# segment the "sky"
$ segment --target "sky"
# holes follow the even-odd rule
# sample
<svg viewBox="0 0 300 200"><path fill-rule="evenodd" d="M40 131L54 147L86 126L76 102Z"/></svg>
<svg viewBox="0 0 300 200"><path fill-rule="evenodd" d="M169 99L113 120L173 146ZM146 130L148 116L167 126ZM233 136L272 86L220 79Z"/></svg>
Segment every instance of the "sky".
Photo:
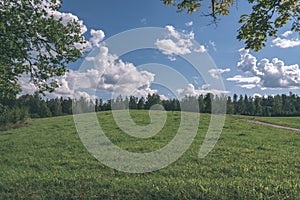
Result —
<svg viewBox="0 0 300 200"><path fill-rule="evenodd" d="M239 94L252 96L259 95L272 95L292 92L299 95L300 83L300 61L299 57L300 49L299 34L288 31L291 26L289 25L280 30L277 38L270 38L265 48L258 52L249 51L244 49L244 42L236 40L238 26L239 15L250 13L251 7L247 4L240 3L232 8L229 16L221 17L217 25L212 24L211 18L201 16L201 11L189 15L185 12L177 13L175 7L165 5L159 0L128 0L124 1L116 0L64 0L61 9L57 15L78 20L82 25L82 32L89 42L87 47L88 51L83 58L74 63L69 64L70 71L66 76L57 78L62 86L48 97L68 96L101 97L106 98L113 94L144 96L150 93L158 93L163 97L169 98L178 95L196 95L211 92L218 94L223 93L227 95ZM149 27L157 27L165 30L165 36L154 40L154 49L145 48L120 55L114 54L114 47L109 47L110 39L125 31ZM125 38L114 45L120 49L129 44L138 44L147 37L148 33L144 35L137 35L129 40ZM200 57L205 54L206 58L200 59L199 64L200 70L204 73L200 74L184 59L191 55ZM224 82L223 92L213 86L215 82ZM23 92L32 90L33 85L23 84ZM216 67L207 67L212 63L206 60L208 55L211 58ZM185 77L185 82L178 84L181 75ZM156 84L166 79L165 87ZM95 88L96 92L92 93L88 90ZM193 46L195 41L199 46ZM151 63L156 63L150 67ZM92 69L89 65L94 65Z"/></svg>

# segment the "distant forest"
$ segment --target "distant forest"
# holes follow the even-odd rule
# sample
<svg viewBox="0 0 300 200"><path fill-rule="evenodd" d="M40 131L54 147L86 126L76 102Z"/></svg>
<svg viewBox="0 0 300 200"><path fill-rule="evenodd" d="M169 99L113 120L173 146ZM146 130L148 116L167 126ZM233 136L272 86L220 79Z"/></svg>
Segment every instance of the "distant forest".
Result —
<svg viewBox="0 0 300 200"><path fill-rule="evenodd" d="M211 109L212 102L216 102L216 106L220 102L227 102L226 114L234 114L256 116L300 116L300 96L292 93L288 95L284 94L280 95L263 97L253 97L245 95L222 96L213 95L209 93L205 95L195 96L187 96L180 100L176 99L162 100L159 95L154 94L139 98L134 96L126 97L119 96L118 98L105 101L102 99L97 99L94 102L86 100L82 98L78 100L74 101L70 98L66 99L62 98L48 99L43 99L37 92L33 95L24 95L13 101L5 102L1 102L2 104L7 105L3 113L0 114L0 127L4 127L8 124L13 124L31 118L42 118L56 116L67 115L72 114L72 105L79 112L88 110L97 112L111 110L113 106L118 109L139 109L146 110L150 109L153 105L158 104L162 105L167 111L178 111L182 110L180 105L184 105L184 103L192 101L198 103L199 111L203 113L211 113ZM195 111L195 108L189 108L185 107L185 111Z"/></svg>

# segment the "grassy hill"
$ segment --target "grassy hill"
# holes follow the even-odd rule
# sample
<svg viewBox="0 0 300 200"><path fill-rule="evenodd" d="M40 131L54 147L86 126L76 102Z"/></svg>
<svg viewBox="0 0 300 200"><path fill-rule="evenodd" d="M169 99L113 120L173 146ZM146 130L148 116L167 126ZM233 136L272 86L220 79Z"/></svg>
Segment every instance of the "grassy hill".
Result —
<svg viewBox="0 0 300 200"><path fill-rule="evenodd" d="M141 174L133 174L117 171L102 164L89 154L81 142L75 128L72 116L40 119L33 120L30 126L18 129L0 132L0 148L1 154L0 169L0 199L155 199L292 199L297 199L300 195L300 134L294 132L265 127L240 121L233 116L228 116L221 136L217 144L211 153L203 159L198 158L198 152L207 130L210 116L202 113L198 134L188 151L178 160L166 168L154 172ZM123 148L135 152L149 152L160 148L167 144L175 135L180 121L180 112L168 112L168 120L163 130L153 137L145 139L136 139L122 133L113 120L111 112L99 112L98 116L100 124L107 134L111 141ZM131 114L137 123L142 124L149 123L148 111L132 111Z"/></svg>

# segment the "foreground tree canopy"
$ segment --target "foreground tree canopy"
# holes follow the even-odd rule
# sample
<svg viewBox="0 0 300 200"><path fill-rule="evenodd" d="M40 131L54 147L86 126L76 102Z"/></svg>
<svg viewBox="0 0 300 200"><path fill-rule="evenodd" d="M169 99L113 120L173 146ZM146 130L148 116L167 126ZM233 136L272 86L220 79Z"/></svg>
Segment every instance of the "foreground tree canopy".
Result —
<svg viewBox="0 0 300 200"><path fill-rule="evenodd" d="M40 91L52 91L58 86L53 77L63 75L66 71L66 65L70 62L75 61L82 56L82 47L85 42L81 32L80 24L75 20L65 20L62 15L58 11L61 5L61 0L2 0L0 3L0 103L5 104L5 100L13 99L20 92L20 88L18 84L18 79L21 75L28 74L34 84L38 87Z"/></svg>
<svg viewBox="0 0 300 200"><path fill-rule="evenodd" d="M255 51L261 50L265 45L268 37L272 37L277 35L278 30L282 27L291 24L291 30L300 33L300 0L247 0L252 5L252 12L249 14L244 14L241 16L239 21L242 25L238 31L237 39L245 41L246 47L247 49L251 49ZM229 15L230 9L236 2L235 0L211 0L211 3L208 8L210 12L206 13L202 12L204 16L211 16L215 23L218 17L224 15ZM191 14L199 10L202 6L202 0L161 0L167 5L177 6L179 12L186 11Z"/></svg>

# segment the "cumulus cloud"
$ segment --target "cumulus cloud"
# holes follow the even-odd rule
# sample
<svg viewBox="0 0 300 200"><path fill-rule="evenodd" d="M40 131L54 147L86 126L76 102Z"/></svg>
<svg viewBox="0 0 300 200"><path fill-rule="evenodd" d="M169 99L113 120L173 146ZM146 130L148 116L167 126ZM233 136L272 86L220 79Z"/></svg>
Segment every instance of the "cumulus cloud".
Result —
<svg viewBox="0 0 300 200"><path fill-rule="evenodd" d="M243 72L255 74L259 73L259 72L256 65L257 63L257 58L250 54L248 49L240 49L239 52L241 57L240 60L237 65L238 69L242 70Z"/></svg>
<svg viewBox="0 0 300 200"><path fill-rule="evenodd" d="M227 80L236 82L241 83L248 83L245 85L241 85L241 87L248 88L253 88L254 85L262 89L269 88L291 88L295 89L300 87L300 70L298 64L290 65L285 65L285 63L277 58L273 58L271 61L265 58L258 62L256 58L248 52L249 50L242 49L239 51L241 56L240 60L236 66L243 71L247 75L251 77L236 76ZM251 85L248 84L251 83Z"/></svg>
<svg viewBox="0 0 300 200"><path fill-rule="evenodd" d="M299 38L294 36L293 38L293 32L291 31L287 31L281 35L283 37L278 37L276 38L272 41L273 45L281 48L290 48L298 46L300 46L300 42Z"/></svg>
<svg viewBox="0 0 300 200"><path fill-rule="evenodd" d="M196 52L205 52L206 50L204 46L203 45L198 48L195 47L192 41L194 38L194 33L192 32L187 33L183 31L184 32L177 32L173 26L166 26L166 28L168 32L168 36L164 39L158 39L155 44L160 51L164 54L169 56L184 55L191 54L189 53Z"/></svg>
<svg viewBox="0 0 300 200"><path fill-rule="evenodd" d="M89 57L86 59L93 67L83 71L78 71L70 70L63 76L55 79L61 86L52 93L46 96L50 98L61 97L73 97L78 98L83 97L89 99L95 98L94 94L96 90L100 90L117 95L128 96L132 95L137 96L145 96L150 93L151 94L158 92L150 88L151 85L154 80L154 74L146 71L140 71L131 63L125 63L116 56L109 53L109 49L104 46L100 46L97 55L94 57ZM26 84L26 79L28 82L28 77L24 76L18 80L22 87L23 93L30 93L35 90L34 86Z"/></svg>
<svg viewBox="0 0 300 200"><path fill-rule="evenodd" d="M59 6L61 3L61 1L54 1L54 2L46 0L43 0L36 4L36 7L40 9L44 9L47 13L48 15L45 17L52 17L57 20L61 20L62 24L65 25L65 26L74 21L80 25L81 30L81 34L83 34L87 32L87 28L84 24L82 20L79 20L79 18L71 13L66 13L58 11L52 8Z"/></svg>
<svg viewBox="0 0 300 200"><path fill-rule="evenodd" d="M225 69L210 69L209 72L212 77L216 79L220 79L220 75L224 73L232 71L229 69L231 68L227 68Z"/></svg>
<svg viewBox="0 0 300 200"><path fill-rule="evenodd" d="M182 44L177 43L170 39L166 39L164 40L158 40L156 43L156 44L161 52L162 51L163 54L170 55L184 55L192 53L190 52L192 51L188 48L190 47L189 43L180 43Z"/></svg>
<svg viewBox="0 0 300 200"><path fill-rule="evenodd" d="M91 36L92 36L90 40L91 45L97 47L101 46L100 45L100 42L104 39L105 35L103 31L101 30L96 30L92 29L90 32Z"/></svg>
<svg viewBox="0 0 300 200"><path fill-rule="evenodd" d="M174 38L179 40L182 39L180 33L177 31L176 31L174 27L170 25L168 25L165 27L168 31L170 36L174 37Z"/></svg>

